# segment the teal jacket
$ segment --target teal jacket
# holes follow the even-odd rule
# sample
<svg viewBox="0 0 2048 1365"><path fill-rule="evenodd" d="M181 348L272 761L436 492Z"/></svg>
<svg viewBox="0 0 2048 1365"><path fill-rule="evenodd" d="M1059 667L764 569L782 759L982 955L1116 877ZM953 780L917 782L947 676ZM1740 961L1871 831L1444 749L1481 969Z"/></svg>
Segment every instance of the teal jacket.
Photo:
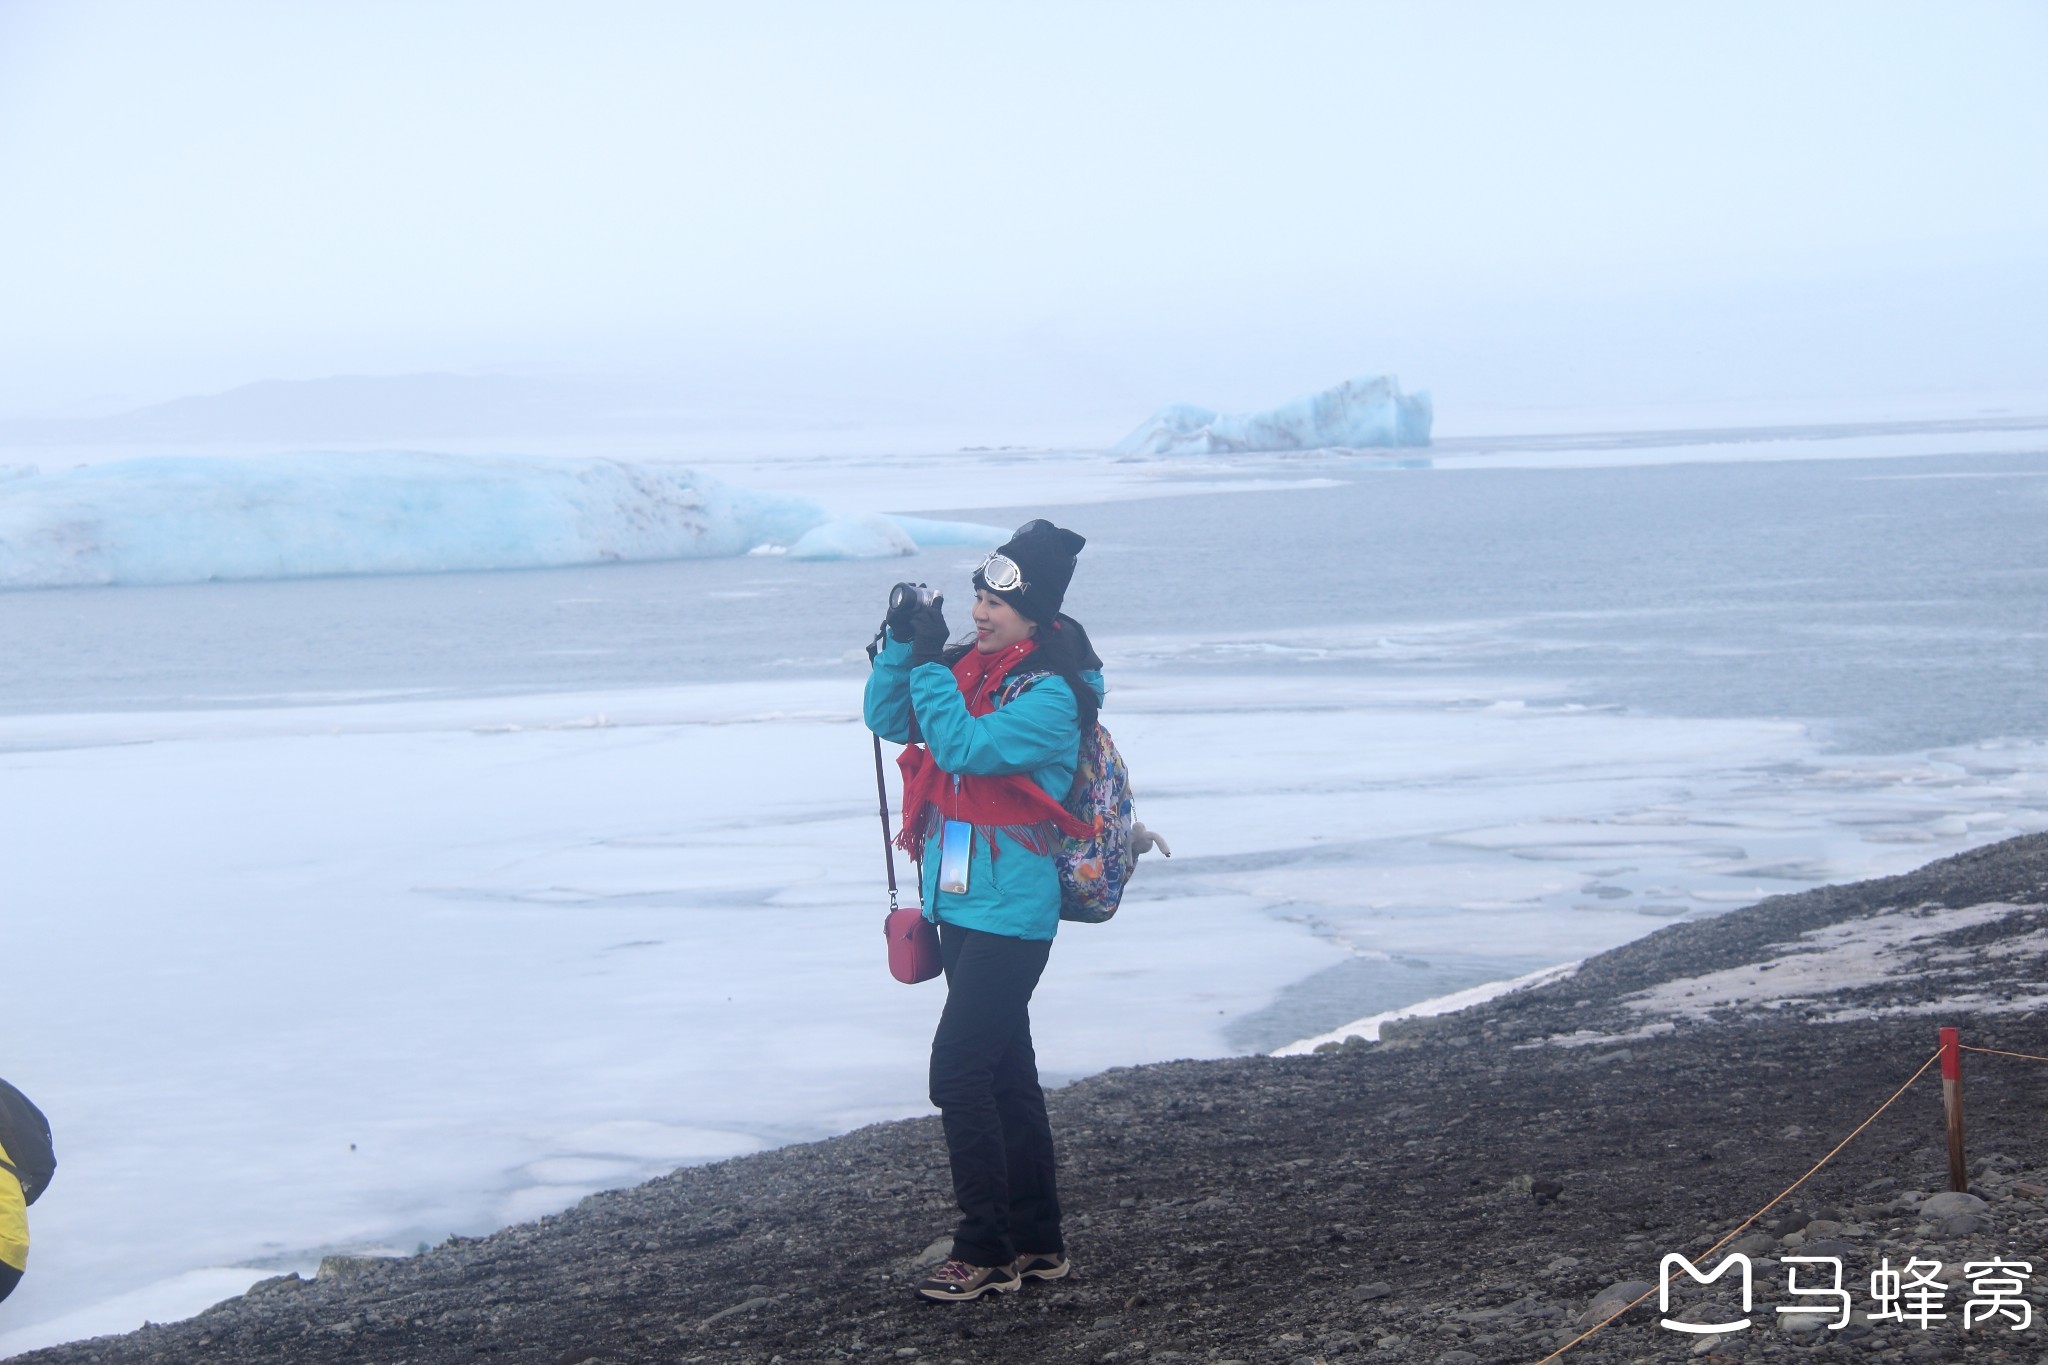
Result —
<svg viewBox="0 0 2048 1365"><path fill-rule="evenodd" d="M985 717L971 716L951 670L937 663L911 667L911 645L885 636L865 687L866 726L886 741L909 743L913 710L923 738L940 769L958 775L1026 774L1058 800L1066 799L1074 778L1080 739L1077 709L1072 691L1061 678L1046 677ZM930 865L920 875L926 919L1021 939L1051 940L1059 923L1060 889L1052 856L1031 851L1004 832L975 827L966 892L941 892L937 885L937 839L930 843ZM1100 700L1105 691L1099 672L1082 675ZM1031 671L1032 661L1027 657L1018 671Z"/></svg>

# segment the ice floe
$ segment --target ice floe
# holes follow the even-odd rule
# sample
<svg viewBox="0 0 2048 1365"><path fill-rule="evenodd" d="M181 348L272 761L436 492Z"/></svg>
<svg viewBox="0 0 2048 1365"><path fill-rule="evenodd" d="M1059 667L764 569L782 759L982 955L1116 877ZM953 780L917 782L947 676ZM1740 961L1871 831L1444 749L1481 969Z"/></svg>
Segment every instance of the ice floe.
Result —
<svg viewBox="0 0 2048 1365"><path fill-rule="evenodd" d="M37 1207L40 1268L7 1305L15 1321L36 1324L196 1269L429 1241L564 1207L589 1189L650 1177L670 1167L926 1111L919 1064L938 996L889 981L875 948L882 907L872 767L855 675L837 672L657 688L0 716L0 798L13 842L9 934L45 969L19 980L8 1003L45 1025L18 1081L100 1154L101 1172ZM1234 1027L1313 975L1353 961L1443 984L1386 1000L1462 1003L1454 992L1636 938L1646 903L1707 915L1778 889L1753 868L1817 855L1838 879L1903 871L1926 860L1930 845L1866 841L1866 830L1943 827L1931 847L1951 850L2048 823L2048 747L2017 742L1857 762L1785 721L1679 719L1569 706L1544 690L1494 678L1195 670L1159 641L1166 667L1119 667L1111 727L1141 777L1141 813L1175 837L1177 858L1144 868L1113 927L1062 933L1036 1040L1052 1079L1150 1060L1273 1048L1375 1011L1363 1002L1239 1044ZM92 1331L137 1326L145 1312L126 1299L90 1321ZM200 1230L176 1217L195 1198L209 1210Z"/></svg>
<svg viewBox="0 0 2048 1365"><path fill-rule="evenodd" d="M917 543L897 522L878 513L835 519L810 529L788 549L792 559L831 560L881 558L912 555L917 552Z"/></svg>
<svg viewBox="0 0 2048 1365"><path fill-rule="evenodd" d="M993 548L1009 539L1011 532L1007 529L972 522L936 520L906 515L893 515L889 518L922 549L955 546Z"/></svg>

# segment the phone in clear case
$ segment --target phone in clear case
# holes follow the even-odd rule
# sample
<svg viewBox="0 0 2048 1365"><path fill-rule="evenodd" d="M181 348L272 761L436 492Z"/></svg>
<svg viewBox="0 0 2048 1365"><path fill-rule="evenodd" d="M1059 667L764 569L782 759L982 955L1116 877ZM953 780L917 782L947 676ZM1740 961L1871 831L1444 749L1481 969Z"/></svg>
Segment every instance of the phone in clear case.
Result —
<svg viewBox="0 0 2048 1365"><path fill-rule="evenodd" d="M947 819L943 824L939 873L939 888L943 893L966 894L968 887L972 840L972 823Z"/></svg>

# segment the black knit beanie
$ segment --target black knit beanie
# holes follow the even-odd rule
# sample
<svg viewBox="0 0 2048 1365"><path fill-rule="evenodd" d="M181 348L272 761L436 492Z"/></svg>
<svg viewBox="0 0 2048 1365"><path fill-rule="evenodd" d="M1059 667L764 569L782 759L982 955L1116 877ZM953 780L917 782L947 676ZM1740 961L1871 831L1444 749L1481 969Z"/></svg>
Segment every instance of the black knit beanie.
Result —
<svg viewBox="0 0 2048 1365"><path fill-rule="evenodd" d="M1078 554L1087 542L1083 536L1042 519L1035 519L1020 526L1009 540L995 552L1014 561L1022 572L1023 586L1010 592L991 589L979 568L972 579L976 590L989 590L1010 603L1019 613L1036 622L1049 623L1057 618L1074 571Z"/></svg>

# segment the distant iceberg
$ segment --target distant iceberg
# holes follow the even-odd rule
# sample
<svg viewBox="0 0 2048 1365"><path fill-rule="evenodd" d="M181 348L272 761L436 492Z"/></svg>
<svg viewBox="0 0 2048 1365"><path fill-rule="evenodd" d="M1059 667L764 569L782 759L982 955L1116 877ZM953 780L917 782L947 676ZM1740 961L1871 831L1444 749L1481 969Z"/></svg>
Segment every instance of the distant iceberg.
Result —
<svg viewBox="0 0 2048 1365"><path fill-rule="evenodd" d="M1259 413L1223 414L1189 403L1168 404L1111 449L1116 454L1191 455L1249 452L1429 445L1433 413L1428 393L1402 394L1396 376L1372 376L1351 379L1336 387Z"/></svg>
<svg viewBox="0 0 2048 1365"><path fill-rule="evenodd" d="M978 543L988 527L867 515L837 519L811 499L735 488L676 465L615 460L365 453L280 455L260 458L155 458L0 479L0 588L143 584L549 567L595 563L737 556L764 547L818 560L912 554L923 544Z"/></svg>

